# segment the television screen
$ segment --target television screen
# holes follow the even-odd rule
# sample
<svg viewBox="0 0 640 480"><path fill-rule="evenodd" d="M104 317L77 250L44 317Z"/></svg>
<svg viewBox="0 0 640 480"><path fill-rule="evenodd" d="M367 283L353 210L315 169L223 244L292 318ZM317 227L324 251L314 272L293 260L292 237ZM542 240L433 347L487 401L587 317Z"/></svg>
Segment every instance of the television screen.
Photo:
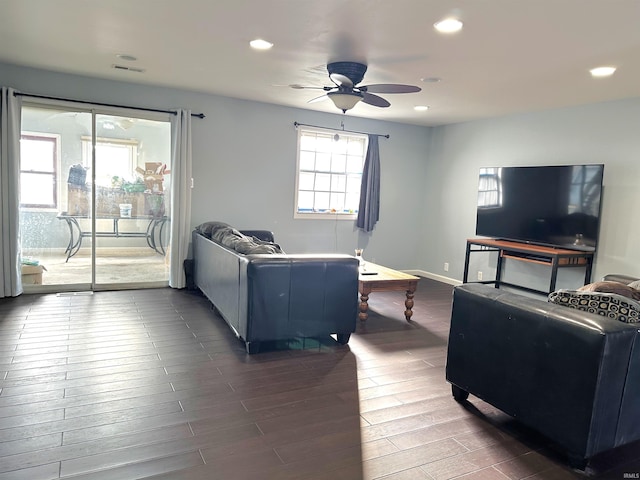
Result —
<svg viewBox="0 0 640 480"><path fill-rule="evenodd" d="M536 166L518 167L488 167L480 169L478 191L476 234L489 237L581 250L595 250L598 238L604 164L587 165Z"/></svg>

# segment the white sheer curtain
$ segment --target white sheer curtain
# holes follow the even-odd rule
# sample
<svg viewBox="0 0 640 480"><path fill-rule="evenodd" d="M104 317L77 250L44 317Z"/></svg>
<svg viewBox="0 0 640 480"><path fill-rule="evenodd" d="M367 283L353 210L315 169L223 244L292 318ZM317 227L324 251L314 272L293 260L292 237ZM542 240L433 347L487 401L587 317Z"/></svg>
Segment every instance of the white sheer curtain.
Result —
<svg viewBox="0 0 640 480"><path fill-rule="evenodd" d="M21 97L15 97L13 88L1 87L0 110L0 273L0 298L20 295L22 292L20 252L19 219L19 182L21 115Z"/></svg>
<svg viewBox="0 0 640 480"><path fill-rule="evenodd" d="M187 285L183 265L188 253L189 243L191 236L190 222L191 218L192 156L191 110L178 110L176 114L172 119L172 155L171 172L172 176L171 187L171 224L170 247L170 270L169 285L173 288L183 288Z"/></svg>

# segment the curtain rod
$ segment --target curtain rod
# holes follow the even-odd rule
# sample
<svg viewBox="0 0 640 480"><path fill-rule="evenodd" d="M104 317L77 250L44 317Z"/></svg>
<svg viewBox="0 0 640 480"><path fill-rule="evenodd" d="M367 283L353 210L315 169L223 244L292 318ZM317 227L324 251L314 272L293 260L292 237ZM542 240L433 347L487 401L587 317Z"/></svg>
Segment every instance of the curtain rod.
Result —
<svg viewBox="0 0 640 480"><path fill-rule="evenodd" d="M389 139L391 135L387 134L377 134L357 131L347 130L344 129L344 125L342 121L341 123L342 131L345 132L350 133L354 133L368 135L374 135L379 137L383 137ZM294 121L294 125L297 129L298 126L307 126L311 127L327 129L332 130L336 130L333 128L320 126L301 123Z"/></svg>
<svg viewBox="0 0 640 480"><path fill-rule="evenodd" d="M136 107L114 104L95 102L86 101L41 95L24 93L18 92L14 92L14 96L21 96L41 99L61 101L75 103L79 103L91 105L96 105L108 107L123 108L160 113L178 114L176 111L140 107ZM204 120L205 115L202 113L193 113L190 115Z"/></svg>

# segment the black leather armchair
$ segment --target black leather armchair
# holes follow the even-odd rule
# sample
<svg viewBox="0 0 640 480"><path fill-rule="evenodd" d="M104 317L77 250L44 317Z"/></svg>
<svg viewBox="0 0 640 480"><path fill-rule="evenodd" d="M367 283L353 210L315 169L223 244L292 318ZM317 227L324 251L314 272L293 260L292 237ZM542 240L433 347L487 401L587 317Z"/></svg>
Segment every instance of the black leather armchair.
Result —
<svg viewBox="0 0 640 480"><path fill-rule="evenodd" d="M637 400L640 396L640 337L638 324L630 324L479 284L465 284L454 288L446 371L446 379L451 383L454 399L464 401L471 394L491 404L547 437L567 454L571 465L578 468L585 468L589 458L599 453L640 439L640 410Z"/></svg>

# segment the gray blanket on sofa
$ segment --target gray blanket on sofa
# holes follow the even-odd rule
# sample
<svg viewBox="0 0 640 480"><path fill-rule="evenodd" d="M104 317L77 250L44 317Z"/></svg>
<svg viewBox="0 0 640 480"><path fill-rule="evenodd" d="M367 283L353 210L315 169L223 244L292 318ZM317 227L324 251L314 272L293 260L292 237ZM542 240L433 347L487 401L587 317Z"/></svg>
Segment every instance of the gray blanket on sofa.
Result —
<svg viewBox="0 0 640 480"><path fill-rule="evenodd" d="M239 231L226 223L220 222L206 222L196 227L196 231L210 239L242 254L269 254L284 253L278 244L264 241L254 237L244 235Z"/></svg>

